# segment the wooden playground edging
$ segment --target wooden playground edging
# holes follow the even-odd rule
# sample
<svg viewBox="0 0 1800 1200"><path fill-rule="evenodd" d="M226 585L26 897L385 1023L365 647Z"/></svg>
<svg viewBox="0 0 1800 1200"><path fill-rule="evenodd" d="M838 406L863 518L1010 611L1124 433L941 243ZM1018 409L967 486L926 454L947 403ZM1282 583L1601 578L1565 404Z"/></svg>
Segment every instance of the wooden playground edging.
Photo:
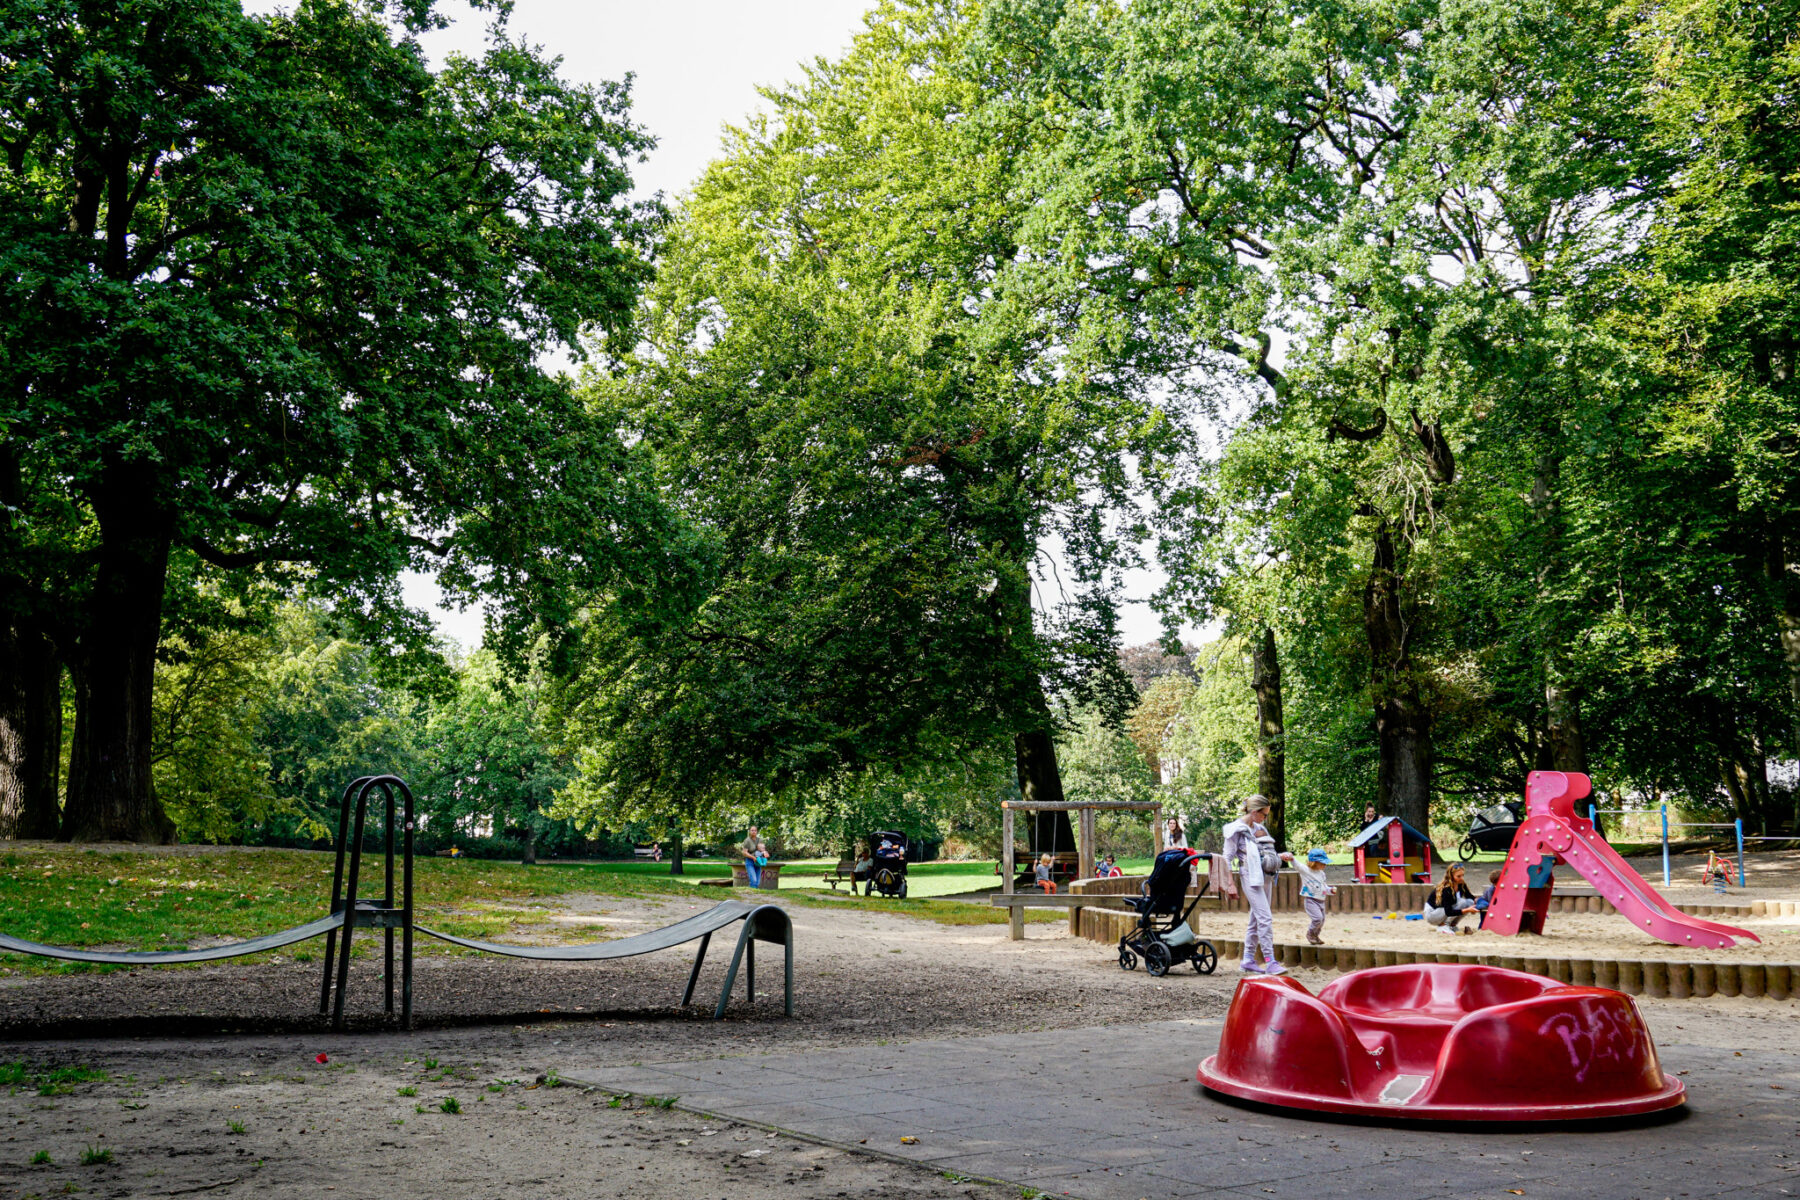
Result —
<svg viewBox="0 0 1800 1200"><path fill-rule="evenodd" d="M1563 958L1507 953L1460 953L1278 943L1275 948L1285 967L1342 971L1418 962L1478 963L1527 971L1577 985L1596 985L1653 998L1700 998L1718 995L1784 999L1800 994L1800 965L1778 964ZM1419 911L1429 888L1421 884L1342 884L1326 904L1329 912L1364 914ZM1092 906L1070 909L1070 933L1112 946L1136 925L1134 914ZM1745 902L1676 905L1684 913L1707 917L1800 917L1800 900L1758 899ZM1614 913L1613 906L1596 893L1576 891L1551 896L1550 913ZM1074 895L1113 896L1138 894L1143 877L1077 880L1069 889ZM1283 872L1271 893L1271 907L1282 912L1301 910L1297 876ZM1200 910L1235 912L1246 910L1242 897L1223 898L1210 891L1200 902ZM1211 938L1222 959L1242 954L1241 940Z"/></svg>
<svg viewBox="0 0 1800 1200"><path fill-rule="evenodd" d="M1430 887L1423 884L1342 884L1326 902L1328 913L1413 913L1421 910ZM1674 905L1683 913L1702 917L1741 918L1768 916L1800 917L1800 900L1757 899L1732 903L1687 903ZM1614 906L1597 893L1584 890L1571 890L1551 895L1549 913L1577 913L1614 914ZM1076 880L1068 888L1073 895L1137 895L1145 879L1141 876ZM1301 911L1298 875L1286 872L1278 876L1270 898L1274 911ZM1242 896L1222 897L1216 889L1210 889L1199 905L1203 911L1245 912L1248 908ZM1070 933L1078 933L1078 909L1071 911Z"/></svg>

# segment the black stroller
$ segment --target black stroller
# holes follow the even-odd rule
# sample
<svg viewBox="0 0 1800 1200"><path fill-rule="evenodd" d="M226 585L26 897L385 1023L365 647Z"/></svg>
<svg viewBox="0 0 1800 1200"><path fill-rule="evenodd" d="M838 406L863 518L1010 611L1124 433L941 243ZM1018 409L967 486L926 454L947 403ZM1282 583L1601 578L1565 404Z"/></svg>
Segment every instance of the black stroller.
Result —
<svg viewBox="0 0 1800 1200"><path fill-rule="evenodd" d="M886 897L906 898L907 894L907 863L906 856L907 838L903 833L895 831L880 831L871 838L872 862L864 895L880 894Z"/></svg>
<svg viewBox="0 0 1800 1200"><path fill-rule="evenodd" d="M1134 970L1141 955L1150 975L1161 977L1180 962L1191 962L1197 974L1211 974L1217 966L1217 951L1211 942L1195 936L1186 919L1210 886L1210 877L1191 902L1183 908L1193 865L1201 855L1189 849L1173 848L1159 853L1140 897L1127 897L1127 901L1138 914L1138 928L1120 939L1118 960L1121 969Z"/></svg>
<svg viewBox="0 0 1800 1200"><path fill-rule="evenodd" d="M1510 848L1522 820L1521 804L1515 802L1505 802L1474 811L1468 833L1458 846L1460 860L1467 863L1479 852L1505 852Z"/></svg>

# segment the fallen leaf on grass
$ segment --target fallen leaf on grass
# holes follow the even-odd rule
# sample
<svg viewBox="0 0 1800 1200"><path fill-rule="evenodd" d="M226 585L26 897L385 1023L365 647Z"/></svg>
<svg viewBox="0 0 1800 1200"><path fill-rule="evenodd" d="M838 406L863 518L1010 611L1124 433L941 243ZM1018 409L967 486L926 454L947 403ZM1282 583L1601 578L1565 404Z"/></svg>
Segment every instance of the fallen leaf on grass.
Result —
<svg viewBox="0 0 1800 1200"><path fill-rule="evenodd" d="M1505 1189L1509 1194L1520 1195L1526 1194L1520 1189Z"/></svg>

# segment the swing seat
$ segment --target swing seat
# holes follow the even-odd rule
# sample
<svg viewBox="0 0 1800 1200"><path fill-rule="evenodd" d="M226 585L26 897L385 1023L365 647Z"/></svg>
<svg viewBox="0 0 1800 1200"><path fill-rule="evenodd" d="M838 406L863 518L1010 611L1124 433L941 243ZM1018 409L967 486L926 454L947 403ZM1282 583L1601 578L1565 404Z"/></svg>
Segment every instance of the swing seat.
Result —
<svg viewBox="0 0 1800 1200"><path fill-rule="evenodd" d="M1426 963L1369 969L1344 975L1315 996L1290 976L1245 978L1239 982L1216 1054L1201 1062L1197 1078L1208 1090L1274 1106L1385 1119L1465 1121L1561 1121L1638 1115L1681 1105L1685 1085L1662 1071L1653 1042L1633 1000L1612 989L1564 986L1541 976L1475 964Z"/></svg>

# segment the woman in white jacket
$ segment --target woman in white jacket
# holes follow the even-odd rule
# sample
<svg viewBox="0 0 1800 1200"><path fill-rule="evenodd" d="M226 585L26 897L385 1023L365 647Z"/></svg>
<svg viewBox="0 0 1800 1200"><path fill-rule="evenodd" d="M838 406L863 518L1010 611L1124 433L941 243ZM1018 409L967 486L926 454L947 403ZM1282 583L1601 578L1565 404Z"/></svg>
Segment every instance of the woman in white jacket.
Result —
<svg viewBox="0 0 1800 1200"><path fill-rule="evenodd" d="M1225 826L1223 852L1228 864L1235 864L1249 909L1241 966L1242 972L1281 975L1286 971L1273 955L1272 920L1268 890L1282 861L1292 861L1292 854L1276 853L1274 840L1264 827L1271 804L1262 795L1251 795L1244 801L1241 818ZM1264 965L1259 967L1255 960L1259 949Z"/></svg>

